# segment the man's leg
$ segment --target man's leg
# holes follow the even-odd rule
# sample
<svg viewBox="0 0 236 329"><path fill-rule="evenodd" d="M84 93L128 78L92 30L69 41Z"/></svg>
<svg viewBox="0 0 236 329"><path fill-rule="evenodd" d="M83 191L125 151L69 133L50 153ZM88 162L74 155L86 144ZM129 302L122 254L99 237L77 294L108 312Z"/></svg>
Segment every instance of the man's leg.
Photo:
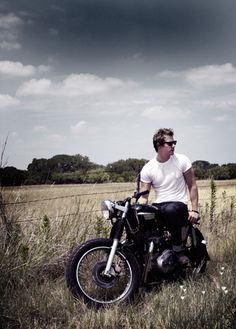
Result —
<svg viewBox="0 0 236 329"><path fill-rule="evenodd" d="M179 263L182 265L186 265L189 261L188 257L184 254L185 248L185 240L183 232L185 229L188 222L187 223L188 213L187 207L185 204L178 202L169 202L162 206L161 207L161 211L162 213L167 226L172 236L173 247L173 251L175 252L178 258Z"/></svg>

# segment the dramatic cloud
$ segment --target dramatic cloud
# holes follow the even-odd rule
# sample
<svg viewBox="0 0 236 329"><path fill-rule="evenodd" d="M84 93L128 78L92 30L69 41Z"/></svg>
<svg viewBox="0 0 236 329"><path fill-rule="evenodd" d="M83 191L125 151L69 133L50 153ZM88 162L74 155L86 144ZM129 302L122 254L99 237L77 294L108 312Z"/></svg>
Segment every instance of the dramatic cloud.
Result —
<svg viewBox="0 0 236 329"><path fill-rule="evenodd" d="M0 94L0 109L4 109L12 106L18 105L20 102L19 100L11 96L6 94L7 95L3 94Z"/></svg>
<svg viewBox="0 0 236 329"><path fill-rule="evenodd" d="M3 74L11 76L20 77L28 77L33 75L37 73L44 73L49 71L50 70L49 66L41 65L37 67L35 67L31 65L23 65L23 64L19 62L7 61L0 61L0 74Z"/></svg>
<svg viewBox="0 0 236 329"><path fill-rule="evenodd" d="M12 50L16 50L21 48L21 45L17 42L11 42L3 40L4 41L0 41L0 49L5 50L11 51Z"/></svg>
<svg viewBox="0 0 236 329"><path fill-rule="evenodd" d="M217 86L231 84L235 84L236 82L236 70L232 64L230 63L225 63L227 64L219 65L209 65L190 70L186 72L186 80L194 85L198 87L202 87L203 88L207 86Z"/></svg>
<svg viewBox="0 0 236 329"><path fill-rule="evenodd" d="M22 19L17 16L13 13L10 13L5 15L1 14L0 15L0 49L5 50L16 50L21 48L21 44L17 41L18 37L18 30L23 24L23 23Z"/></svg>
<svg viewBox="0 0 236 329"><path fill-rule="evenodd" d="M11 30L16 28L23 23L21 19L14 14L12 13L10 13L6 15L1 15L0 13L0 28L3 29L7 30Z"/></svg>
<svg viewBox="0 0 236 329"><path fill-rule="evenodd" d="M236 70L232 63L227 63L220 65L208 65L194 68L182 71L176 71L166 70L161 72L156 75L157 78L176 79L184 81L192 85L193 87L202 88L209 86L213 87L227 85L236 83Z"/></svg>
<svg viewBox="0 0 236 329"><path fill-rule="evenodd" d="M164 106L158 105L151 107L145 108L141 115L151 120L155 120L154 119L161 121L172 120L176 120L185 119L186 117L186 113L176 106L166 104L168 105Z"/></svg>
<svg viewBox="0 0 236 329"><path fill-rule="evenodd" d="M109 78L102 79L97 76L89 74L83 74L75 75L77 74L72 74L63 81L62 86L63 90L70 96L83 95L87 95L107 92L110 89L120 87L124 84L121 80L114 78Z"/></svg>
<svg viewBox="0 0 236 329"><path fill-rule="evenodd" d="M44 95L51 94L50 88L52 84L50 80L46 79L42 79L36 80L37 79L33 79L31 80L26 82L21 86L18 89L16 93L19 96L23 96L40 95Z"/></svg>
<svg viewBox="0 0 236 329"><path fill-rule="evenodd" d="M0 73L2 74L16 76L22 77L26 77L34 75L36 70L35 69L32 65L28 65L24 66L22 63L18 62L4 61L0 61Z"/></svg>
<svg viewBox="0 0 236 329"><path fill-rule="evenodd" d="M50 80L46 79L38 79L40 80L33 79L24 83L19 87L17 91L17 95L21 96L40 95L44 95L66 97L86 95L93 95L105 93L115 88L119 88L125 86L130 87L134 86L132 82L124 82L119 79L110 77L103 79L97 76L90 74L71 74L62 81L54 84Z"/></svg>

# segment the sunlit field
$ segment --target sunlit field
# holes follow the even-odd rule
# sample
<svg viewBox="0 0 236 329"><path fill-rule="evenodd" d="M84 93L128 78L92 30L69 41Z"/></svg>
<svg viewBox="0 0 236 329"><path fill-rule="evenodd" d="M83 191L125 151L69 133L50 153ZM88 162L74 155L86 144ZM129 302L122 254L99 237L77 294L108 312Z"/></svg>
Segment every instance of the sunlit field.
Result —
<svg viewBox="0 0 236 329"><path fill-rule="evenodd" d="M89 308L80 300L74 300L66 286L64 276L64 266L69 253L74 245L97 236L107 236L110 223L101 221L100 204L103 199L120 200L132 195L136 188L136 183L123 183L88 185L65 185L25 186L17 188L2 188L0 235L0 297L0 311L2 328L102 328L108 329L115 328L177 328L234 328L236 313L236 298L235 277L236 263L235 259L236 221L236 181L222 181L216 182L198 181L199 191L201 219L200 229L208 242L208 249L211 259L205 275L196 281L187 280L182 283L168 283L155 287L150 291L142 288L134 303L127 305L121 304L97 311ZM154 200L153 192L150 194L150 202ZM10 236L5 233L9 230Z"/></svg>

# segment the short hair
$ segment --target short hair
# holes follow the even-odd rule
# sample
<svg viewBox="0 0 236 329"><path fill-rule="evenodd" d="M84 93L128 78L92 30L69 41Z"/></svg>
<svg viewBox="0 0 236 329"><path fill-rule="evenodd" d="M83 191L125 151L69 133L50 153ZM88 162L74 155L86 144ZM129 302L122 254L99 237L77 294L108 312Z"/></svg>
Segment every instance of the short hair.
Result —
<svg viewBox="0 0 236 329"><path fill-rule="evenodd" d="M158 149L158 146L163 145L164 145L165 141L165 140L164 136L166 135L172 137L173 137L174 133L173 129L169 128L161 128L154 134L153 139L153 146L157 153Z"/></svg>

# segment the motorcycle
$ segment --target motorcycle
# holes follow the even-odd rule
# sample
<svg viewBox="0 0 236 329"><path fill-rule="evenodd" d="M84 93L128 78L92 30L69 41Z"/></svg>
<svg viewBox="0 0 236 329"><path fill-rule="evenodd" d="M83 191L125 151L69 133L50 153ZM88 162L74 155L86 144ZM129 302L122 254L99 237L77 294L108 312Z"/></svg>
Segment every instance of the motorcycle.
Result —
<svg viewBox="0 0 236 329"><path fill-rule="evenodd" d="M82 297L85 302L96 307L105 306L120 302L129 301L133 298L138 291L140 287L154 284L162 280L184 278L190 275L193 277L205 272L207 263L209 257L206 246L206 242L200 230L190 223L186 232L186 248L185 252L189 259L189 263L184 267L179 264L175 253L172 249L172 240L171 235L161 220L158 208L154 205L145 205L137 203L140 197L148 193L148 191L142 192L135 192L133 196L121 201L104 200L101 204L102 213L104 218L110 221L112 225L109 238L95 238L75 247L66 265L66 279L68 287L76 298Z"/></svg>

